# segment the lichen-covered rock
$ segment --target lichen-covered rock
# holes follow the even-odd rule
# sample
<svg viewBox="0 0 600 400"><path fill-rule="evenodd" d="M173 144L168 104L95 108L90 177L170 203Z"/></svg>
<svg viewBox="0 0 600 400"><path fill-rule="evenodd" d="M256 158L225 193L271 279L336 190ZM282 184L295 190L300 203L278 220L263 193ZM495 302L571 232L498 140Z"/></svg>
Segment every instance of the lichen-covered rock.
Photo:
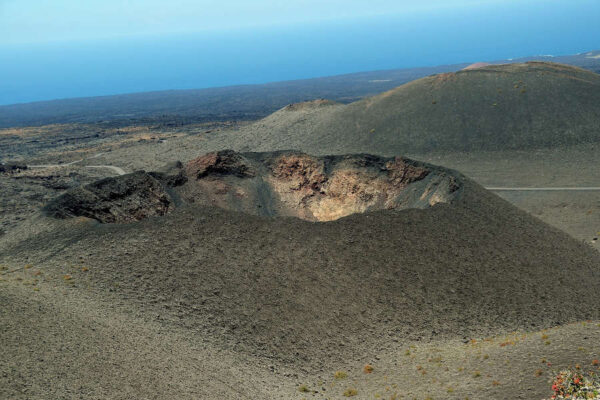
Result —
<svg viewBox="0 0 600 400"><path fill-rule="evenodd" d="M70 190L52 201L44 208L45 214L58 218L65 218L82 216L94 219L103 223L117 223L138 221L151 216L167 214L171 209L173 204L173 200L161 182L144 171L140 171L116 177L106 178L88 185Z"/></svg>

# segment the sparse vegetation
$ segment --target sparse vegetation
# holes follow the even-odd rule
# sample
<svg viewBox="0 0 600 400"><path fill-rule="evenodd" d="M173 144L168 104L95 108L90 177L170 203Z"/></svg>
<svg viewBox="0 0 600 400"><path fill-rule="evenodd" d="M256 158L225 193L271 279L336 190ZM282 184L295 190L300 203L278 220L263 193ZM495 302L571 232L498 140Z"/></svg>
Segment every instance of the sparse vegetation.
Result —
<svg viewBox="0 0 600 400"><path fill-rule="evenodd" d="M541 377L544 373L542 369L537 369L534 374L537 377Z"/></svg>
<svg viewBox="0 0 600 400"><path fill-rule="evenodd" d="M356 389L352 388L348 388L343 392L343 396L348 397L352 397L357 395L358 393L358 391Z"/></svg>
<svg viewBox="0 0 600 400"><path fill-rule="evenodd" d="M310 391L310 390L307 385L302 384L304 385L299 386L298 390L303 393L311 392Z"/></svg>
<svg viewBox="0 0 600 400"><path fill-rule="evenodd" d="M551 398L552 399L560 400L565 399L581 400L590 399L600 399L600 380L598 375L593 372L583 373L579 371L569 370L557 372L552 382L552 390L554 393Z"/></svg>
<svg viewBox="0 0 600 400"><path fill-rule="evenodd" d="M344 379L347 378L347 373L343 371L336 371L334 374L334 378L338 380Z"/></svg>

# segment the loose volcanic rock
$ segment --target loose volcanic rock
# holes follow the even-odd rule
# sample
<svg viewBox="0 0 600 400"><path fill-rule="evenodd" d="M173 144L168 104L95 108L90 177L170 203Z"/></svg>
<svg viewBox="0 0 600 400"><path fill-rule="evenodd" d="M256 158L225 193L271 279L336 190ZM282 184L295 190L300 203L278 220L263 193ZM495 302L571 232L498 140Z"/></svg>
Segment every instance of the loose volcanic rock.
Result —
<svg viewBox="0 0 600 400"><path fill-rule="evenodd" d="M150 172L149 174L165 184L170 187L176 187L182 185L187 182L187 178L183 165L180 161L176 161L167 164L163 167L157 171Z"/></svg>
<svg viewBox="0 0 600 400"><path fill-rule="evenodd" d="M0 173L6 173L17 172L21 170L27 170L27 166L23 164L13 163L0 164Z"/></svg>
<svg viewBox="0 0 600 400"><path fill-rule="evenodd" d="M138 221L151 216L164 215L169 212L172 207L173 202L162 183L143 170L130 174L103 179L88 185L70 190L49 203L44 210L46 214L58 218L65 218L81 216L91 218L103 223L127 222Z"/></svg>
<svg viewBox="0 0 600 400"><path fill-rule="evenodd" d="M238 153L230 150L224 150L224 151L208 153L188 163L187 169L188 175L194 175L198 178L202 178L211 175L233 175L241 178L253 176L253 173L245 158Z"/></svg>

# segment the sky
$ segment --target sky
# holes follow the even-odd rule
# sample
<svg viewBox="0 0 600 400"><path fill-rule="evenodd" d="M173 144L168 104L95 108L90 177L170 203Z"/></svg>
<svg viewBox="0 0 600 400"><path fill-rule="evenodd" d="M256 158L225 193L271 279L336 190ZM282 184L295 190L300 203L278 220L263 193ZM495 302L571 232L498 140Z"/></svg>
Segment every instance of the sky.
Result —
<svg viewBox="0 0 600 400"><path fill-rule="evenodd" d="M132 35L151 35L236 30L247 28L282 26L387 15L412 13L420 11L439 11L443 9L493 3L509 3L513 0L426 0L422 1L408 0L234 0L105 0L98 1L82 0L0 0L0 43L25 43L61 40L79 40L124 37Z"/></svg>
<svg viewBox="0 0 600 400"><path fill-rule="evenodd" d="M198 88L305 78L371 70L425 66L500 59L542 54L569 54L600 49L600 0L340 0L166 0L0 0L0 104L6 104L71 97L104 95L156 90Z"/></svg>

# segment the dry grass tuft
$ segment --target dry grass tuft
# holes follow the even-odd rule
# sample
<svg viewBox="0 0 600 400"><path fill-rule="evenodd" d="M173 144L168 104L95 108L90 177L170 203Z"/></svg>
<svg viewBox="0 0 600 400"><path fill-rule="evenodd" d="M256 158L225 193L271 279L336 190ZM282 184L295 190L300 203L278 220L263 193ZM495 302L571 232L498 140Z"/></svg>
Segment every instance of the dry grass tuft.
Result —
<svg viewBox="0 0 600 400"><path fill-rule="evenodd" d="M336 371L334 374L334 378L338 380L347 378L347 373L343 371Z"/></svg>

